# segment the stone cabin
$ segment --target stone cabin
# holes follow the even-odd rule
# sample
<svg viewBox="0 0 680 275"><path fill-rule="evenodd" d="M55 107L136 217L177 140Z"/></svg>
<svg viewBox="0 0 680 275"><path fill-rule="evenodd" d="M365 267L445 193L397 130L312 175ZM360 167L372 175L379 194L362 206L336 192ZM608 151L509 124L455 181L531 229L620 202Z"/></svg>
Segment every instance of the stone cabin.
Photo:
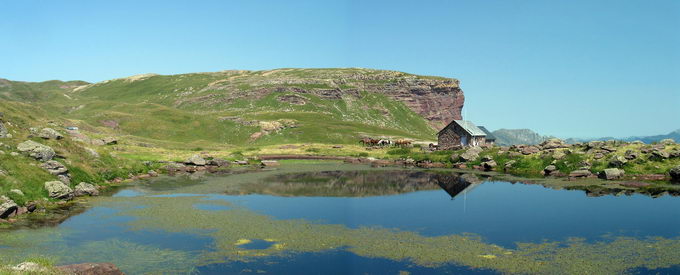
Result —
<svg viewBox="0 0 680 275"><path fill-rule="evenodd" d="M478 126L479 129L483 131L486 135L485 140L486 145L492 146L495 144L496 138L490 131L483 126Z"/></svg>
<svg viewBox="0 0 680 275"><path fill-rule="evenodd" d="M438 132L438 147L443 150L465 147L472 147L481 146L486 144L486 133L480 129L470 121L462 120L454 120Z"/></svg>

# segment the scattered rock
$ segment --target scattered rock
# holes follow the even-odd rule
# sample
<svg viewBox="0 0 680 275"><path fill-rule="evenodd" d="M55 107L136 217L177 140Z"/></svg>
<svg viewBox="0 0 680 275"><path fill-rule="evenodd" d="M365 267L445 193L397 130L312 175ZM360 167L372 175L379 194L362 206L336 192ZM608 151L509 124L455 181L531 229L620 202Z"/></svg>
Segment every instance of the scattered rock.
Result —
<svg viewBox="0 0 680 275"><path fill-rule="evenodd" d="M36 273L47 272L48 270L47 268L40 265L34 262L24 262L12 267L11 266L11 270L18 272L25 272Z"/></svg>
<svg viewBox="0 0 680 275"><path fill-rule="evenodd" d="M669 172L671 179L671 181L676 183L680 183L680 166L675 166L677 167L671 168Z"/></svg>
<svg viewBox="0 0 680 275"><path fill-rule="evenodd" d="M48 192L49 197L52 198L65 200L69 200L73 198L74 194L72 189L61 181L51 181L49 182L45 182L44 187Z"/></svg>
<svg viewBox="0 0 680 275"><path fill-rule="evenodd" d="M625 171L621 169L617 168L608 168L603 171L599 173L599 177L603 179L609 180L613 180L622 178L625 173Z"/></svg>
<svg viewBox="0 0 680 275"><path fill-rule="evenodd" d="M58 180L66 184L66 185L70 185L71 181L70 175L66 174L59 174L61 175L57 175Z"/></svg>
<svg viewBox="0 0 680 275"><path fill-rule="evenodd" d="M534 146L528 146L521 149L521 153L524 155L528 155L536 153L537 153L541 150L538 147Z"/></svg>
<svg viewBox="0 0 680 275"><path fill-rule="evenodd" d="M59 175L68 173L68 170L64 165L57 161L51 160L48 161L40 165L42 168L47 170L50 174L55 175Z"/></svg>
<svg viewBox="0 0 680 275"><path fill-rule="evenodd" d="M4 219L6 218L17 211L18 207L18 205L12 200L5 196L0 196L0 218Z"/></svg>
<svg viewBox="0 0 680 275"><path fill-rule="evenodd" d="M553 154L553 158L557 160L560 160L567 156L566 155L563 151L555 151Z"/></svg>
<svg viewBox="0 0 680 275"><path fill-rule="evenodd" d="M572 171L569 175L570 178L581 178L590 177L592 174L593 173L586 169L580 169L578 170Z"/></svg>
<svg viewBox="0 0 680 275"><path fill-rule="evenodd" d="M102 139L102 142L106 145L114 145L118 144L118 139L114 137L106 137Z"/></svg>
<svg viewBox="0 0 680 275"><path fill-rule="evenodd" d="M482 163L481 164L484 170L487 171L493 170L497 165L497 164L494 160L490 160Z"/></svg>
<svg viewBox="0 0 680 275"><path fill-rule="evenodd" d="M672 145L676 144L675 140L673 139L664 139L659 142L659 143L665 145Z"/></svg>
<svg viewBox="0 0 680 275"><path fill-rule="evenodd" d="M226 167L230 165L229 161L223 159L215 158L211 160L209 160L207 161L207 165L211 166L222 167Z"/></svg>
<svg viewBox="0 0 680 275"><path fill-rule="evenodd" d="M556 166L554 165L549 165L545 167L543 171L546 176L551 174L558 170Z"/></svg>
<svg viewBox="0 0 680 275"><path fill-rule="evenodd" d="M460 155L455 153L452 153L451 157L450 155L450 160L454 163L459 161L460 159Z"/></svg>
<svg viewBox="0 0 680 275"><path fill-rule="evenodd" d="M15 157L21 155L19 153L15 152L10 152L10 156Z"/></svg>
<svg viewBox="0 0 680 275"><path fill-rule="evenodd" d="M479 158L479 153L481 153L482 149L478 147L472 147L465 152L460 155L460 160L464 162L473 161Z"/></svg>
<svg viewBox="0 0 680 275"><path fill-rule="evenodd" d="M84 182L82 182L75 186L74 196L83 196L87 195L92 196L98 196L99 194L99 190L92 184Z"/></svg>
<svg viewBox="0 0 680 275"><path fill-rule="evenodd" d="M51 128L43 128L38 134L38 136L44 139L52 139L59 140L64 138L64 136L62 134Z"/></svg>
<svg viewBox="0 0 680 275"><path fill-rule="evenodd" d="M280 166L280 163L278 161L272 160L262 160L261 162L261 166L264 167L273 167Z"/></svg>
<svg viewBox="0 0 680 275"><path fill-rule="evenodd" d="M8 192L16 194L20 196L24 196L24 194L21 190L17 189L12 189Z"/></svg>
<svg viewBox="0 0 680 275"><path fill-rule="evenodd" d="M150 175L152 177L157 177L159 175L156 171L152 170L150 170L148 171L148 175Z"/></svg>
<svg viewBox="0 0 680 275"><path fill-rule="evenodd" d="M481 159L482 162L485 162L493 160L490 156L483 156Z"/></svg>
<svg viewBox="0 0 680 275"><path fill-rule="evenodd" d="M11 138L11 134L9 134L9 132L2 121L0 121L0 138Z"/></svg>
<svg viewBox="0 0 680 275"><path fill-rule="evenodd" d="M85 275L124 275L124 273L112 263L82 263L80 264L75 264L60 266L58 266L55 268L68 274Z"/></svg>
<svg viewBox="0 0 680 275"><path fill-rule="evenodd" d="M653 150L649 158L651 159L649 160L655 160L659 161L661 160L668 159L670 156L670 154L664 151L660 150Z"/></svg>
<svg viewBox="0 0 680 275"><path fill-rule="evenodd" d="M552 138L547 140L546 140L539 144L539 147L544 150L562 148L566 148L569 146L562 141L562 140L556 138Z"/></svg>
<svg viewBox="0 0 680 275"><path fill-rule="evenodd" d="M639 156L635 152L631 150L627 150L624 155L624 158L628 160L633 160L637 158Z"/></svg>
<svg viewBox="0 0 680 275"><path fill-rule="evenodd" d="M33 141L28 140L17 145L17 149L21 152L27 153L30 156L38 160L43 161L48 161L52 159L56 154L54 150L50 147Z"/></svg>
<svg viewBox="0 0 680 275"><path fill-rule="evenodd" d="M622 168L628 161L625 157L619 156L614 156L609 162L608 164L610 168L611 167Z"/></svg>
<svg viewBox="0 0 680 275"><path fill-rule="evenodd" d="M184 163L189 165L204 166L207 164L207 161L199 155L193 155L193 156L186 160Z"/></svg>
<svg viewBox="0 0 680 275"><path fill-rule="evenodd" d="M595 153L597 154L594 154L593 158L596 159L600 159L604 157L604 154L600 153Z"/></svg>
<svg viewBox="0 0 680 275"><path fill-rule="evenodd" d="M234 162L235 164L240 165L247 165L249 164L248 161L244 160L238 160Z"/></svg>
<svg viewBox="0 0 680 275"><path fill-rule="evenodd" d="M508 169L512 168L512 167L516 162L515 160L511 160L505 163L505 167L503 168Z"/></svg>

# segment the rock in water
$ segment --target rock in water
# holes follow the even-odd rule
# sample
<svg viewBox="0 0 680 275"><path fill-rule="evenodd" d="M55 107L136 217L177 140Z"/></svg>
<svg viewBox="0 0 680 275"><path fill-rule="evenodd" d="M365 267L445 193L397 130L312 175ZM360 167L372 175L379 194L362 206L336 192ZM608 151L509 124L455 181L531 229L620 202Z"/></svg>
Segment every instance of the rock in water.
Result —
<svg viewBox="0 0 680 275"><path fill-rule="evenodd" d="M264 167L273 167L280 166L280 163L278 161L272 160L264 160L262 161L261 162L261 166Z"/></svg>
<svg viewBox="0 0 680 275"><path fill-rule="evenodd" d="M608 180L613 180L622 178L625 173L625 171L621 169L615 168L608 168L599 173L600 178Z"/></svg>
<svg viewBox="0 0 680 275"><path fill-rule="evenodd" d="M48 192L49 197L52 198L65 200L69 200L73 198L74 194L72 189L61 181L51 181L49 182L45 182L44 187Z"/></svg>
<svg viewBox="0 0 680 275"><path fill-rule="evenodd" d="M186 164L200 166L205 166L207 163L207 161L199 155L193 155L193 156L186 160L185 163Z"/></svg>
<svg viewBox="0 0 680 275"><path fill-rule="evenodd" d="M39 132L38 136L44 139L54 139L59 140L64 138L64 136L62 134L51 128L44 128Z"/></svg>
<svg viewBox="0 0 680 275"><path fill-rule="evenodd" d="M12 200L5 196L0 196L0 218L4 219L5 218L6 218L11 214L17 211L18 207L18 205Z"/></svg>
<svg viewBox="0 0 680 275"><path fill-rule="evenodd" d="M17 149L21 152L27 153L30 156L38 160L43 161L48 161L52 159L56 154L54 150L50 147L33 141L28 140L17 145Z"/></svg>
<svg viewBox="0 0 680 275"><path fill-rule="evenodd" d="M123 275L125 274L112 263L83 263L81 264L74 264L55 267L58 269L68 274L87 275Z"/></svg>
<svg viewBox="0 0 680 275"><path fill-rule="evenodd" d="M97 188L92 184L84 182L82 182L75 186L74 196L83 196L87 195L92 196L98 196L99 192Z"/></svg>

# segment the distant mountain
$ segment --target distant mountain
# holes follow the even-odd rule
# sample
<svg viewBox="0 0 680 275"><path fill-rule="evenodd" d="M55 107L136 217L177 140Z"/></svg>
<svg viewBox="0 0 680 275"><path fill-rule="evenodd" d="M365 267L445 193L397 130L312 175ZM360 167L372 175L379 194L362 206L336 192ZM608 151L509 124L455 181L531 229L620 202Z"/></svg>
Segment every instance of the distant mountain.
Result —
<svg viewBox="0 0 680 275"><path fill-rule="evenodd" d="M658 135L650 136L634 136L622 138L607 137L593 138L571 138L564 140L568 143L586 142L590 141L601 140L615 140L628 141L628 142L637 140L641 141L645 143L651 143L660 141L664 139L672 139L676 141L676 142L680 142L680 129L674 131L667 134Z"/></svg>
<svg viewBox="0 0 680 275"><path fill-rule="evenodd" d="M501 129L491 132L496 138L496 144L506 146L518 144L538 144L547 139L551 138L551 136L544 136L537 133L529 129Z"/></svg>

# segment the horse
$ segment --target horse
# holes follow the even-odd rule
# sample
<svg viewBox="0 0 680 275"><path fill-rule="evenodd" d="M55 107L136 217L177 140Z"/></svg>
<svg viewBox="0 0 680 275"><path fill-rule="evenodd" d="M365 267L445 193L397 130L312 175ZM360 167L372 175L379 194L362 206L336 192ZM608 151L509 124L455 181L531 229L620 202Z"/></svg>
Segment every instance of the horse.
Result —
<svg viewBox="0 0 680 275"><path fill-rule="evenodd" d="M359 141L359 142L363 144L365 146L372 146L377 145L379 144L379 140L370 138L364 138Z"/></svg>
<svg viewBox="0 0 680 275"><path fill-rule="evenodd" d="M378 141L378 145L381 146L388 146L392 144L392 141L387 139L382 139Z"/></svg>
<svg viewBox="0 0 680 275"><path fill-rule="evenodd" d="M395 143L398 146L407 146L411 144L411 141L403 139L398 139L400 140L396 140Z"/></svg>

